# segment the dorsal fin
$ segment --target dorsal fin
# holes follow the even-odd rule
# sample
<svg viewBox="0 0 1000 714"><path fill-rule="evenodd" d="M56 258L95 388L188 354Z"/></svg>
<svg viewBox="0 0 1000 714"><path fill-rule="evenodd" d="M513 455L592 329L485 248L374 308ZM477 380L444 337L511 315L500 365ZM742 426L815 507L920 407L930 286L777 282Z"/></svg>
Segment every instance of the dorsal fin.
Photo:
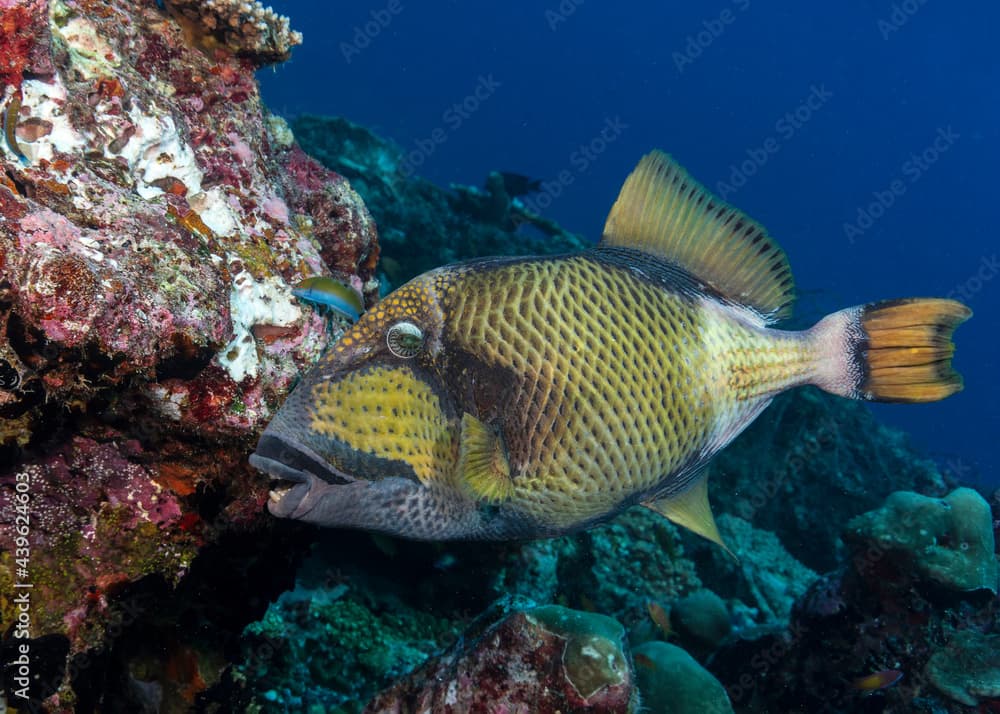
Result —
<svg viewBox="0 0 1000 714"><path fill-rule="evenodd" d="M606 222L602 244L641 250L666 259L684 268L733 301L752 308L770 322L789 316L794 298L794 287L789 264L783 251L759 224L712 194L662 151L653 151L642 158L625 182Z"/></svg>

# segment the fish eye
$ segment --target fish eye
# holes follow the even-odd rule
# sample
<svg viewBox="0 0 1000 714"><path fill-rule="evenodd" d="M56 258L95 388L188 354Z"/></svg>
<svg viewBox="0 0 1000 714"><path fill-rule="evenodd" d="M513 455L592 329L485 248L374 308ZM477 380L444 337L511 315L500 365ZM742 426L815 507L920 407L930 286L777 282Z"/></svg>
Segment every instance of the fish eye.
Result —
<svg viewBox="0 0 1000 714"><path fill-rule="evenodd" d="M424 338L422 330L413 323L404 321L392 325L387 332L386 338L389 349L393 354L401 358L412 358L419 352L423 344Z"/></svg>

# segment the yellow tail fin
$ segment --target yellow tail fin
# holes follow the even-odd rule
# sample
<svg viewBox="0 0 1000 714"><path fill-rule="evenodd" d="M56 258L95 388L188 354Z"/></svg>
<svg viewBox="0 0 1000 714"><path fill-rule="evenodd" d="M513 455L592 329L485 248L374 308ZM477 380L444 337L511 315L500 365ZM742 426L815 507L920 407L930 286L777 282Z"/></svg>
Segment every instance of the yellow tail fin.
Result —
<svg viewBox="0 0 1000 714"><path fill-rule="evenodd" d="M861 325L867 336L867 349L863 352L867 373L860 387L866 398L880 401L923 402L940 400L962 389L962 377L952 368L951 360L954 350L952 335L955 328L971 316L971 310L960 302L944 299L910 299L875 303L865 306L860 317Z"/></svg>
<svg viewBox="0 0 1000 714"><path fill-rule="evenodd" d="M928 402L942 399L962 390L962 377L952 368L951 359L954 352L952 337L955 328L971 316L971 310L957 301L934 298L915 298L877 302L834 313L820 322L812 331L820 346L821 361L815 383L830 392L857 399L885 402Z"/></svg>

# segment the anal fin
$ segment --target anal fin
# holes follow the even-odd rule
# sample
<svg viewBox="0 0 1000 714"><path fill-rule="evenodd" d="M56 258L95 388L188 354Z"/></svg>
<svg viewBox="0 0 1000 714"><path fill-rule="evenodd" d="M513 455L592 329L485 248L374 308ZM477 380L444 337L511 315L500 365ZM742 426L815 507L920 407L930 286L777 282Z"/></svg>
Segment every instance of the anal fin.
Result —
<svg viewBox="0 0 1000 714"><path fill-rule="evenodd" d="M672 522L693 532L722 547L729 555L738 560L736 556L724 542L718 530L708 499L708 480L706 474L698 478L688 490L680 494L666 498L644 503L642 505L660 514Z"/></svg>

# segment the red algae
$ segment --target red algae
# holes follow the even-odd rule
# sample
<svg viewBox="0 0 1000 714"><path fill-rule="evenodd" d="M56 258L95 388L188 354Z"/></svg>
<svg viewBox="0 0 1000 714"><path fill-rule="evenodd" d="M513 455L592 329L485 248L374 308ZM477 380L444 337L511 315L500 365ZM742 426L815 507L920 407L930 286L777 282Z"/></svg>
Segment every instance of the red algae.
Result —
<svg viewBox="0 0 1000 714"><path fill-rule="evenodd" d="M0 349L16 381L0 383L0 407L12 416L0 434L0 448L14 463L0 478L0 543L13 543L16 526L15 484L30 484L31 579L36 584L30 637L57 637L71 656L102 657L114 646L113 622L178 629L169 619L188 608L183 587L199 558L219 558L219 544L231 530L259 540L262 555L272 549L264 508L268 483L246 464L247 452L301 370L318 358L331 338L321 320L295 303L290 287L311 272L336 270L375 287L370 256L377 253L377 232L365 206L346 180L313 164L310 172L290 172L288 156L302 154L271 135L280 121L264 113L253 69L286 56L296 37L278 17L262 40L259 27L229 30L209 52L190 43L193 29L207 36L220 10L202 11L200 3L169 3L169 13L149 3L68 1L51 6L43 0L0 0L0 77L5 107L16 89L23 99L12 126L23 160L7 146L0 150ZM163 681L181 679L168 689L187 704L219 674L190 664L217 658L224 643L183 631L178 637L174 670L154 673ZM51 711L70 711L85 677L73 682L56 678L44 704ZM158 606L128 610L126 599L158 587ZM0 554L0 587L17 580L8 554ZM8 593L3 591L0 620L10 622ZM238 588L243 573L234 565L229 580Z"/></svg>

